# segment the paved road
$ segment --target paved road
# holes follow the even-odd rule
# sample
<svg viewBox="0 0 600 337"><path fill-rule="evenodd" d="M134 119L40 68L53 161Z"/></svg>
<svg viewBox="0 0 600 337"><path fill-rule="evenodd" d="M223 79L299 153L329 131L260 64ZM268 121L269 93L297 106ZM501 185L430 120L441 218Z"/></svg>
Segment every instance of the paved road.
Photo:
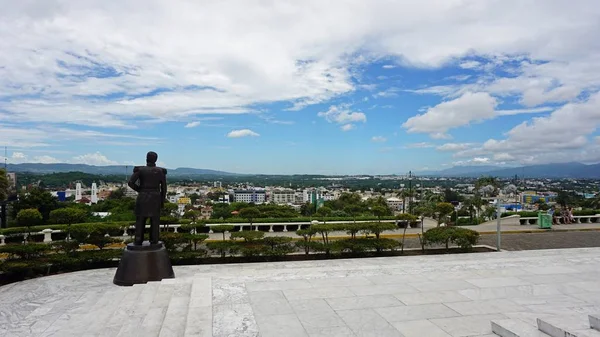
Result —
<svg viewBox="0 0 600 337"><path fill-rule="evenodd" d="M545 249L574 248L600 247L600 231L584 231L580 232L553 232L533 233L503 234L502 239L502 249L512 251ZM480 239L479 244L496 247L496 235L482 235ZM418 239L410 238L406 238L405 245L406 248L419 248L420 246Z"/></svg>

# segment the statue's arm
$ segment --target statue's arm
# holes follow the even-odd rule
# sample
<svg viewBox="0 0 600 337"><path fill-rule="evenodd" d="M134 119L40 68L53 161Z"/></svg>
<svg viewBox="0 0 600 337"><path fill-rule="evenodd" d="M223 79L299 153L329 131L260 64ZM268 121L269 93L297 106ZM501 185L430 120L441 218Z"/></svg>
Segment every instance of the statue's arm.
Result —
<svg viewBox="0 0 600 337"><path fill-rule="evenodd" d="M161 191L161 199L163 202L163 204L166 199L167 191L167 185L166 178L167 170L163 168L163 175L160 183Z"/></svg>
<svg viewBox="0 0 600 337"><path fill-rule="evenodd" d="M135 167L133 171L134 172L131 176L128 182L128 186L132 189L137 192L139 191L139 187L138 183L139 177L139 168L137 167Z"/></svg>

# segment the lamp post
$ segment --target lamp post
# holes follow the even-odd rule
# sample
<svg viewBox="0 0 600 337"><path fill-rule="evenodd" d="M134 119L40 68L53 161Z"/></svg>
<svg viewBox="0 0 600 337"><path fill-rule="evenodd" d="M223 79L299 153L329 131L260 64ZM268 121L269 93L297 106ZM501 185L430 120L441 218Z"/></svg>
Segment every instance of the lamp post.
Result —
<svg viewBox="0 0 600 337"><path fill-rule="evenodd" d="M501 199L500 198L500 193L497 198L497 251L501 251L501 207L500 203Z"/></svg>

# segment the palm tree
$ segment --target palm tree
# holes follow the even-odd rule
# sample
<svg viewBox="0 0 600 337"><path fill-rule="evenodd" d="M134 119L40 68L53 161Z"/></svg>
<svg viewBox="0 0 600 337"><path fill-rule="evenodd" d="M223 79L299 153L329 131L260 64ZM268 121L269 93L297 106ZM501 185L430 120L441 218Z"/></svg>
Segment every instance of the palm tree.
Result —
<svg viewBox="0 0 600 337"><path fill-rule="evenodd" d="M403 190L399 192L397 196L402 199L403 202L402 207L402 212L405 213L406 213L406 200L408 197L410 202L411 201L412 203L411 199L414 195L414 191L403 189Z"/></svg>

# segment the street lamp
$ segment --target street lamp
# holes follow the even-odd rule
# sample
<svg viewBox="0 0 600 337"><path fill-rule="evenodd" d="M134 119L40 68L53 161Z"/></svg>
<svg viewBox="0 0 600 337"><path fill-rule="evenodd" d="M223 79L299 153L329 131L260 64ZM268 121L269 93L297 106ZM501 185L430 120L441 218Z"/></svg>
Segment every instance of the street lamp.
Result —
<svg viewBox="0 0 600 337"><path fill-rule="evenodd" d="M499 191L496 201L497 205L497 251L501 251L501 203L502 197L500 197L504 194L508 194L511 195L516 193L518 191L517 190L516 186L511 184L512 185L509 185L505 188Z"/></svg>

